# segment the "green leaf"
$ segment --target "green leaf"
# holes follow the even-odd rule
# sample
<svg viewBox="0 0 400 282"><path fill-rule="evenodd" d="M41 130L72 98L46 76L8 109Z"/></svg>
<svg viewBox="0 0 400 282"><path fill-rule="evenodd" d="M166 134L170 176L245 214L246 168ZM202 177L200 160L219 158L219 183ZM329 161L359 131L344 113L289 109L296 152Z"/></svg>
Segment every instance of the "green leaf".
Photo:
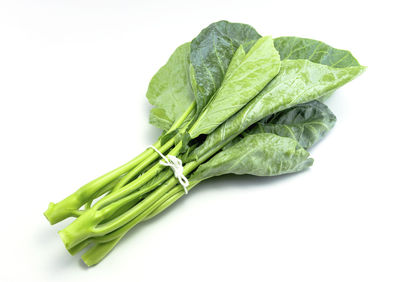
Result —
<svg viewBox="0 0 400 282"><path fill-rule="evenodd" d="M327 65L332 67L341 68L353 66L361 66L349 51L334 48L320 41L305 38L295 37L280 37L274 39L274 45L280 54L281 60L290 59L306 59L316 63Z"/></svg>
<svg viewBox="0 0 400 282"><path fill-rule="evenodd" d="M242 108L255 96L278 74L280 67L280 58L278 53L274 47L272 38L268 36L260 38L243 58L244 51L239 47L228 69L228 76L226 76L221 86L211 99L189 132L192 138L195 138L201 134L209 134L223 122Z"/></svg>
<svg viewBox="0 0 400 282"><path fill-rule="evenodd" d="M190 43L185 43L177 48L171 56L168 61L153 77L149 85L146 96L150 103L155 106L150 113L150 123L155 126L164 130L168 130L174 122L174 121L180 117L194 100L193 91L192 93L189 72L189 65Z"/></svg>
<svg viewBox="0 0 400 282"><path fill-rule="evenodd" d="M297 141L290 138L283 137L269 133L258 133L260 134L249 135L245 137L237 143L225 150L221 151L204 164L197 169L190 180L197 181L220 175L233 173L234 174L249 174L259 176L272 176L300 171L312 165L313 159L309 158L309 153L300 146Z"/></svg>
<svg viewBox="0 0 400 282"><path fill-rule="evenodd" d="M280 136L292 138L298 141L303 148L307 149L319 141L334 125L336 121L336 117L327 106L320 102L316 101L312 101L307 103L297 105L293 107L279 112L256 123L245 131L242 134L247 135L261 133L273 133Z"/></svg>
<svg viewBox="0 0 400 282"><path fill-rule="evenodd" d="M282 63L280 73L252 100L242 109L211 133L207 138L204 143L193 152L191 158L196 159L212 148L229 139L232 140L251 125L269 115L273 114L301 103L305 103L319 98L325 93L336 89L355 78L364 71L364 67L333 68L325 65L317 64L307 60L284 60Z"/></svg>
<svg viewBox="0 0 400 282"><path fill-rule="evenodd" d="M280 37L274 39L275 48L277 49L281 56L281 60L288 59L306 59L316 63L327 65L333 67L340 68L352 66L361 66L349 51L334 48L320 41L305 38L295 37ZM322 96L319 100L323 101L330 97L335 91L329 91Z"/></svg>
<svg viewBox="0 0 400 282"><path fill-rule="evenodd" d="M197 111L199 114L211 97L217 91L221 84L233 56L239 46L243 45L244 49L248 50L260 36L255 29L248 25L237 23L231 23L227 21L220 21L210 25L201 31L200 33L191 43L190 61L193 66L197 89L195 92L195 97L197 105Z"/></svg>
<svg viewBox="0 0 400 282"><path fill-rule="evenodd" d="M243 45L240 45L237 49L229 65L225 75L224 80L228 79L232 73L236 70L244 60L246 57L246 52L243 47Z"/></svg>

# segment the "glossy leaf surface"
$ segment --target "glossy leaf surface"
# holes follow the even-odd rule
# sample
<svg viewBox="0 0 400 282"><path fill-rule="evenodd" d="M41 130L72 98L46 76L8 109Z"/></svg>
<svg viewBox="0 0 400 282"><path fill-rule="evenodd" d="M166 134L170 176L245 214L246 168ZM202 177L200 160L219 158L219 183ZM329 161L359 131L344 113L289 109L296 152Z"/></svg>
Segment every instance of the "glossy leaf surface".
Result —
<svg viewBox="0 0 400 282"><path fill-rule="evenodd" d="M189 73L189 63L190 43L185 43L177 48L171 56L168 61L153 77L149 85L146 96L150 103L155 106L150 113L150 123L155 126L164 130L168 130L176 119L180 117L194 100L194 97L191 88Z"/></svg>
<svg viewBox="0 0 400 282"><path fill-rule="evenodd" d="M241 48L238 49L228 69L228 74L225 78L221 86L211 99L197 120L190 132L191 137L194 138L202 134L209 134L222 123L246 105L255 96L278 74L280 67L280 58L278 53L274 47L272 38L267 36L262 38L257 41L247 54L243 58L243 52Z"/></svg>
<svg viewBox="0 0 400 282"><path fill-rule="evenodd" d="M195 92L195 96L197 105L197 111L200 112L208 102L211 97L218 89L221 85L232 58L237 49L241 44L247 50L261 37L254 28L246 24L232 23L225 21L220 21L210 25L201 31L199 35L191 42L191 47L190 60L193 67L195 80L197 85Z"/></svg>
<svg viewBox="0 0 400 282"><path fill-rule="evenodd" d="M253 124L269 115L273 114L301 103L305 103L319 98L325 93L336 89L355 78L364 71L364 67L333 68L328 66L314 63L307 60L286 60L282 62L280 73L251 101L246 106L220 126L208 136L205 142L193 152L192 158L196 159L215 146L224 140L231 139L231 140Z"/></svg>
<svg viewBox="0 0 400 282"><path fill-rule="evenodd" d="M334 48L320 41L305 38L295 37L279 37L274 39L275 48L277 49L281 56L281 60L290 59L306 59L316 63L327 65L333 67L340 68L354 66L361 66L349 51Z"/></svg>
<svg viewBox="0 0 400 282"><path fill-rule="evenodd" d="M288 59L306 59L316 63L327 65L333 67L340 68L352 66L360 66L360 65L354 56L348 51L334 48L320 41L311 39L296 37L280 37L274 39L275 48L277 49L281 56L281 60ZM329 91L319 98L319 100L323 101L330 97L335 91Z"/></svg>
<svg viewBox="0 0 400 282"><path fill-rule="evenodd" d="M228 67L227 71L225 75L224 80L228 79L233 72L238 68L245 58L246 57L246 53L242 45L240 45L236 51Z"/></svg>
<svg viewBox="0 0 400 282"><path fill-rule="evenodd" d="M292 138L298 141L301 146L306 149L309 148L320 140L334 125L336 121L336 117L327 106L320 102L316 101L312 101L307 103L297 105L293 107L279 112L256 123L245 131L244 130L243 135L262 133L273 133L280 136Z"/></svg>
<svg viewBox="0 0 400 282"><path fill-rule="evenodd" d="M237 143L230 147L218 153L207 162L199 167L194 174L192 179L197 181L224 174L249 174L259 176L272 176L300 171L312 165L313 159L309 158L309 153L300 146L297 141L290 138L283 137L269 133L258 133L260 134L249 135L245 137Z"/></svg>

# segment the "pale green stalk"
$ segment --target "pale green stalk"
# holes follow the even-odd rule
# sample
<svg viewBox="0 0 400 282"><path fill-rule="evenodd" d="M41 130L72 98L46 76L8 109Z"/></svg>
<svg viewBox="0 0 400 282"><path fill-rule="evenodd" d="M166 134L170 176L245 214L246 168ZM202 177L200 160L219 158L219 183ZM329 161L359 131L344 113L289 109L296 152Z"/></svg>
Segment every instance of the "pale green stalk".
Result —
<svg viewBox="0 0 400 282"><path fill-rule="evenodd" d="M134 207L129 212L131 220L123 226L116 230L100 237L93 237L82 244L78 250L81 250L93 242L97 243L83 255L82 258L88 266L95 264L102 260L113 248L126 233L137 224L142 221L149 219L160 213L176 201L185 194L181 185L176 185L178 181L173 176L172 178ZM208 159L217 152L224 146L232 140L230 138L203 156L197 161L190 162L184 166L184 175L188 175L202 163ZM192 189L200 181L192 181L189 186L188 190ZM122 222L122 219L126 220L128 216L127 214L123 214L119 222Z"/></svg>
<svg viewBox="0 0 400 282"><path fill-rule="evenodd" d="M50 203L48 208L44 214L52 225L69 217L75 217L82 214L84 212L78 210L86 203L88 208L95 195L98 195L101 190L108 184L122 175L126 174L119 182L123 184L117 184L116 188L118 189L140 173L152 162L158 158L158 154L151 149L146 149L144 152L126 164L98 178L83 186L74 193L56 204ZM182 126L187 118L191 115L195 108L195 102L193 102L186 111L172 126L168 132L172 132ZM175 142L175 137L162 146L160 141L157 141L153 146L160 150L163 153L173 146Z"/></svg>
<svg viewBox="0 0 400 282"><path fill-rule="evenodd" d="M118 201L120 200L120 203L126 204L126 197L149 181L164 169L166 167L159 164L157 164L147 171L141 176L125 186L121 189L113 192L101 199L92 207L79 217L67 227L59 232L62 239L68 249L73 247L87 238L101 236L113 231L131 220L135 214L131 210L119 217L98 228L97 225L107 217L107 213L120 208ZM181 141L169 154L172 155L177 155L182 147ZM111 206L107 208L108 204Z"/></svg>

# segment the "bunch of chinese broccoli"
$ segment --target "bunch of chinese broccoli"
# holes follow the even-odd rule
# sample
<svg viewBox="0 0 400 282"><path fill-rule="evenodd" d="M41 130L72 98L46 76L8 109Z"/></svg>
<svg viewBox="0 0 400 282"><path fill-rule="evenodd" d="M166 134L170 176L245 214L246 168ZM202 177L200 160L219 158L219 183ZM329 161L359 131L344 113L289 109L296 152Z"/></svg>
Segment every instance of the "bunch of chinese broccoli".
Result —
<svg viewBox="0 0 400 282"><path fill-rule="evenodd" d="M355 78L365 70L348 51L333 48L319 41L295 37L279 37L261 36L249 25L222 21L211 24L203 30L190 42L182 44L173 53L165 65L159 69L150 82L146 96L154 107L150 113L150 123L164 131L158 140L150 147L127 163L81 187L75 192L56 204L50 203L45 215L52 225L69 217L77 217L72 223L58 233L68 251L73 254L87 248L81 259L89 266L96 264L104 258L127 232L139 223L155 216L168 207L205 179L224 174L249 174L259 176L272 176L301 171L312 165L313 159L309 158L308 148L320 140L334 125L336 117L322 102L341 86ZM168 161L182 162L181 172L166 165L159 153L165 155ZM180 180L187 178L189 185L182 185Z"/></svg>

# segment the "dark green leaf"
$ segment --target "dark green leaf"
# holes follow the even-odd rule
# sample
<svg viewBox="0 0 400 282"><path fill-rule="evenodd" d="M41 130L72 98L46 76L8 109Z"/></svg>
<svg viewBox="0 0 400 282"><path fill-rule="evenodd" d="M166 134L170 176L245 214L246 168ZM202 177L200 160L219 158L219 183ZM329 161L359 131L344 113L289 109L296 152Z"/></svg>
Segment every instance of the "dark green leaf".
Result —
<svg viewBox="0 0 400 282"><path fill-rule="evenodd" d="M361 66L349 51L334 48L320 41L310 39L295 37L280 37L274 39L275 48L277 49L281 56L281 60L290 59L294 60L297 59L306 59L316 63L327 65L333 67L340 68L354 66Z"/></svg>
<svg viewBox="0 0 400 282"><path fill-rule="evenodd" d="M211 133L207 138L205 142L193 152L192 158L196 159L225 140L232 140L251 125L265 117L301 103L305 103L319 98L325 93L338 88L356 77L363 72L365 68L361 67L334 68L324 65L313 63L307 60L284 60L282 63L280 73L251 101L246 106Z"/></svg>
<svg viewBox="0 0 400 282"><path fill-rule="evenodd" d="M249 174L259 176L272 176L300 171L312 165L313 159L308 158L310 154L300 146L297 141L290 138L283 137L269 133L258 133L260 134L249 135L240 140L239 142L217 154L204 164L199 167L192 176L191 180L197 181L220 175L233 173L234 174Z"/></svg>
<svg viewBox="0 0 400 282"><path fill-rule="evenodd" d="M293 107L279 112L256 123L245 131L242 133L245 135L261 133L273 133L282 136L292 138L298 141L301 146L306 149L310 147L319 141L334 125L336 121L335 115L331 112L327 106L320 102L316 101L312 101L307 103L297 105Z"/></svg>
<svg viewBox="0 0 400 282"><path fill-rule="evenodd" d="M224 81L228 79L233 72L238 68L245 58L246 56L246 52L243 47L243 45L240 45L237 49L229 65L225 75L224 77Z"/></svg>
<svg viewBox="0 0 400 282"><path fill-rule="evenodd" d="M279 38L274 39L275 48L280 52L281 60L288 59L307 59L315 63L319 63L333 67L340 68L352 66L361 66L349 51L334 48L320 41L305 38L295 37L279 37ZM318 99L322 101L330 97L335 91L329 91Z"/></svg>
<svg viewBox="0 0 400 282"><path fill-rule="evenodd" d="M267 36L258 40L246 55L241 47L236 52L228 69L227 74L220 87L211 99L189 132L193 139L201 134L209 134L223 122L242 108L255 96L278 74L280 67L280 60L278 52L275 50L272 38Z"/></svg>
<svg viewBox="0 0 400 282"><path fill-rule="evenodd" d="M251 26L244 24L236 23L232 23L225 21L220 21L212 24L200 32L200 33L191 43L190 61L193 67L197 88L195 95L198 112L200 112L220 86L233 56L239 46L243 45L246 51L255 41L261 37Z"/></svg>

